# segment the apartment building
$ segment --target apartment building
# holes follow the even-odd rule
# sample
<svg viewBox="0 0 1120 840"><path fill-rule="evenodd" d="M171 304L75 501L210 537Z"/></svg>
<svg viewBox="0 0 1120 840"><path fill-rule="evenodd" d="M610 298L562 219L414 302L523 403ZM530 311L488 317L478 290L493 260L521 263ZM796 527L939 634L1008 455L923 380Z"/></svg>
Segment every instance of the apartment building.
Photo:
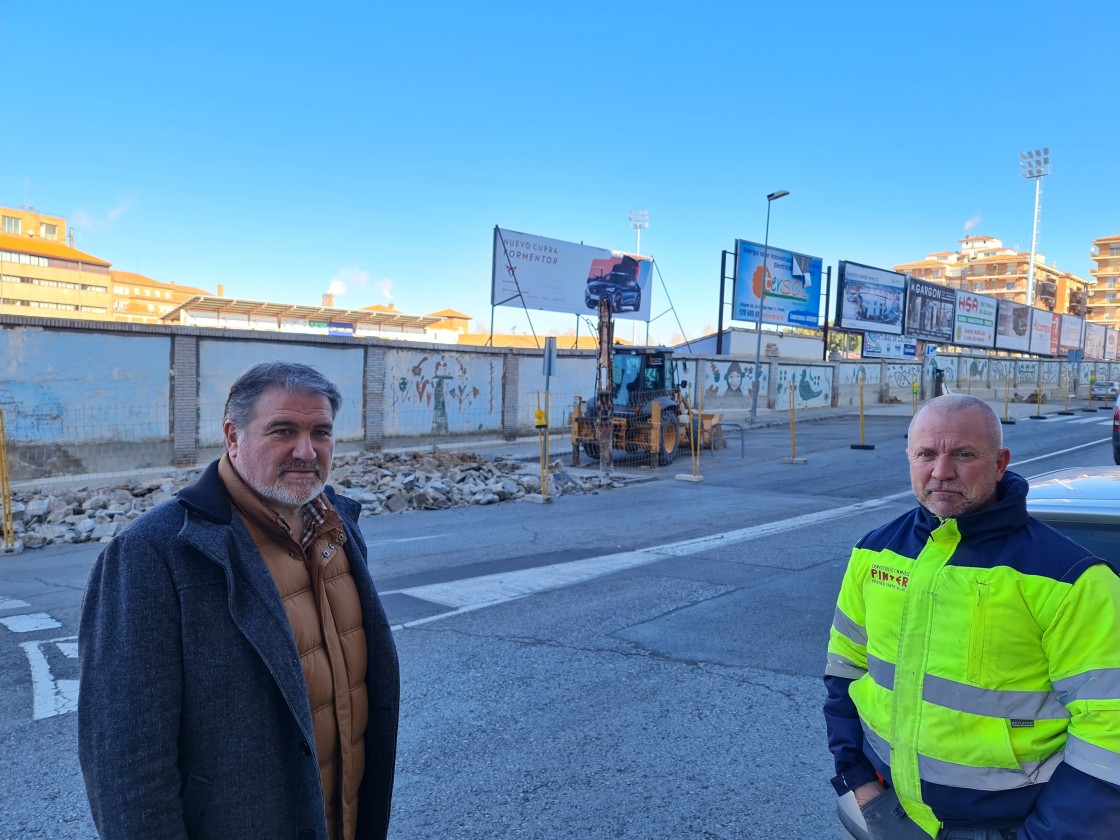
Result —
<svg viewBox="0 0 1120 840"><path fill-rule="evenodd" d="M137 273L112 270L110 274L114 299L112 320L139 323L162 323L162 316L194 297L212 294L207 291L193 287L161 282Z"/></svg>
<svg viewBox="0 0 1120 840"><path fill-rule="evenodd" d="M34 207L4 208L0 210L0 314L97 320L111 319L113 308L109 262L73 248L66 238L65 218L37 212Z"/></svg>
<svg viewBox="0 0 1120 840"><path fill-rule="evenodd" d="M1022 303L1026 303L1030 260L1030 253L1005 247L999 239L985 236L969 236L959 241L959 251L943 251L927 254L923 260L893 266L895 271L952 287ZM1036 252L1034 270L1035 285L1034 302L1036 306L1056 312L1084 316L1090 287L1093 281L1059 269L1053 264L1047 265L1044 255Z"/></svg>
<svg viewBox="0 0 1120 840"><path fill-rule="evenodd" d="M1120 235L1100 237L1092 242L1091 257L1096 264L1090 271L1096 281L1089 294L1087 320L1096 323L1101 323L1114 328L1120 328Z"/></svg>

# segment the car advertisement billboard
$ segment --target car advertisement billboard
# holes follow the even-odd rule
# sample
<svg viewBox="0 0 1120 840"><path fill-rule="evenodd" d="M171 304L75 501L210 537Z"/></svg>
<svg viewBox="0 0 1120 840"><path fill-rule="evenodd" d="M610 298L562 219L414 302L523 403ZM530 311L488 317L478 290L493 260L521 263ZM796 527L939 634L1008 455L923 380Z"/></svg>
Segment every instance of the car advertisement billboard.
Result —
<svg viewBox="0 0 1120 840"><path fill-rule="evenodd" d="M1058 346L1059 315L1036 308L1032 310L1030 352L1034 354L1057 356L1059 351Z"/></svg>
<svg viewBox="0 0 1120 840"><path fill-rule="evenodd" d="M608 300L615 318L649 321L652 280L652 258L557 240L495 227L494 234L491 306L523 306L530 309L581 314L598 311L600 298Z"/></svg>
<svg viewBox="0 0 1120 840"><path fill-rule="evenodd" d="M759 303L762 299L762 322L816 329L819 324L822 269L822 259L742 240L737 240L736 247L737 257L733 299L733 319L759 322Z"/></svg>
<svg viewBox="0 0 1120 840"><path fill-rule="evenodd" d="M994 347L996 318L997 299L957 289L956 294L954 321L954 337L952 343L957 345L989 348Z"/></svg>
<svg viewBox="0 0 1120 840"><path fill-rule="evenodd" d="M862 357L870 358L916 359L917 340L913 337L908 335L893 335L884 333L868 332L864 334L862 345Z"/></svg>
<svg viewBox="0 0 1120 840"><path fill-rule="evenodd" d="M1084 354L1086 359L1101 360L1105 359L1105 351L1106 329L1103 325L1085 322L1084 327Z"/></svg>
<svg viewBox="0 0 1120 840"><path fill-rule="evenodd" d="M1031 308L1024 304L1004 299L998 300L995 348L1003 350L1029 352L1031 335L1030 326L1030 316Z"/></svg>
<svg viewBox="0 0 1120 840"><path fill-rule="evenodd" d="M945 286L918 280L911 277L908 281L906 292L906 314L904 324L904 334L940 344L951 343L953 338L953 324L955 305L954 289Z"/></svg>
<svg viewBox="0 0 1120 840"><path fill-rule="evenodd" d="M1059 354L1082 348L1082 331L1083 319L1067 314L1062 314L1060 320Z"/></svg>
<svg viewBox="0 0 1120 840"><path fill-rule="evenodd" d="M906 278L903 274L847 261L839 261L836 323L840 328L897 335L903 334L903 301Z"/></svg>

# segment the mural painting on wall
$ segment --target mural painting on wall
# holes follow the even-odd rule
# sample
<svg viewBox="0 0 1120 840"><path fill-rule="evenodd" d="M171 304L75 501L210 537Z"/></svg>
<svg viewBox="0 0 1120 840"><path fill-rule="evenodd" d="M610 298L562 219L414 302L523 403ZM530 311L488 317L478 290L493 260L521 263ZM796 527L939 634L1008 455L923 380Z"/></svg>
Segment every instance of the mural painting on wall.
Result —
<svg viewBox="0 0 1120 840"><path fill-rule="evenodd" d="M890 387L912 389L914 382L921 382L922 374L922 366L914 364L889 364L887 368L887 380Z"/></svg>
<svg viewBox="0 0 1120 840"><path fill-rule="evenodd" d="M735 407L741 404L745 407L751 401L754 375L755 371L753 363L741 363L737 361L726 363L711 362L709 366L709 374L704 397L704 405ZM760 394L765 394L768 386L768 366L764 366L761 371L759 386Z"/></svg>
<svg viewBox="0 0 1120 840"><path fill-rule="evenodd" d="M794 406L799 408L810 407L828 407L831 403L831 367L797 366L781 365L779 369L775 401L775 409L788 408L792 392Z"/></svg>
<svg viewBox="0 0 1120 840"><path fill-rule="evenodd" d="M846 385L857 385L862 378L865 385L879 385L881 367L878 363L866 364L860 364L842 364L840 372L840 383Z"/></svg>
<svg viewBox="0 0 1120 840"><path fill-rule="evenodd" d="M981 359L969 359L967 365L967 377L969 381L985 380L987 371L987 360Z"/></svg>
<svg viewBox="0 0 1120 840"><path fill-rule="evenodd" d="M393 402L398 412L411 408L431 411L430 434L449 434L452 430L451 416L460 417L468 414L482 394L479 386L471 381L470 371L457 357L444 355L430 356L425 355L415 360L407 375L400 376ZM493 390L493 369L491 364L489 390ZM454 431L467 431L456 424Z"/></svg>

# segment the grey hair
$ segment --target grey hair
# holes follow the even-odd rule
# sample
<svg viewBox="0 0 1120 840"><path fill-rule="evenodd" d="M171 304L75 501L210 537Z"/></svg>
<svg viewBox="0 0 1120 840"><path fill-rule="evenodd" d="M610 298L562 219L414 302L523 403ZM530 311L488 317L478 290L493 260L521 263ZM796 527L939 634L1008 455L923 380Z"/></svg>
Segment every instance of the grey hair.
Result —
<svg viewBox="0 0 1120 840"><path fill-rule="evenodd" d="M1003 448L1003 431L1001 422L994 409L985 401L967 394L947 394L935 398L927 402L918 412L910 424L911 431L919 419L926 412L948 415L972 408L979 409L983 416L984 433L997 451Z"/></svg>
<svg viewBox="0 0 1120 840"><path fill-rule="evenodd" d="M280 361L273 361L258 364L243 372L231 386L225 407L223 421L230 422L237 431L245 430L254 417L257 403L264 392L272 388L279 388L289 394L300 393L320 395L328 399L331 406L332 419L336 416L343 400L337 386L321 374L316 368L304 364Z"/></svg>

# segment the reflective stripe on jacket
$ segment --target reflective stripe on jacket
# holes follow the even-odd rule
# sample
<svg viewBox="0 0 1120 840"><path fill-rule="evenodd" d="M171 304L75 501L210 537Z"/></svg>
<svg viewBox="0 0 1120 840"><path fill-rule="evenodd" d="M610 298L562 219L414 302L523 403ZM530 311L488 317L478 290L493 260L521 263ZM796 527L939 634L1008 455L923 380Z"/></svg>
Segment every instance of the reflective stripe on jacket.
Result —
<svg viewBox="0 0 1120 840"><path fill-rule="evenodd" d="M842 585L828 649L826 716L841 787L854 787L872 777L863 757L895 786L906 811L933 836L940 825L1007 827L1026 822L1023 837L1120 837L1120 579L1109 566L1025 512L1026 481L1009 472L1000 484L998 504L977 514L942 521L920 507L866 536L854 550ZM1070 819L1070 833L1050 833Z"/></svg>

